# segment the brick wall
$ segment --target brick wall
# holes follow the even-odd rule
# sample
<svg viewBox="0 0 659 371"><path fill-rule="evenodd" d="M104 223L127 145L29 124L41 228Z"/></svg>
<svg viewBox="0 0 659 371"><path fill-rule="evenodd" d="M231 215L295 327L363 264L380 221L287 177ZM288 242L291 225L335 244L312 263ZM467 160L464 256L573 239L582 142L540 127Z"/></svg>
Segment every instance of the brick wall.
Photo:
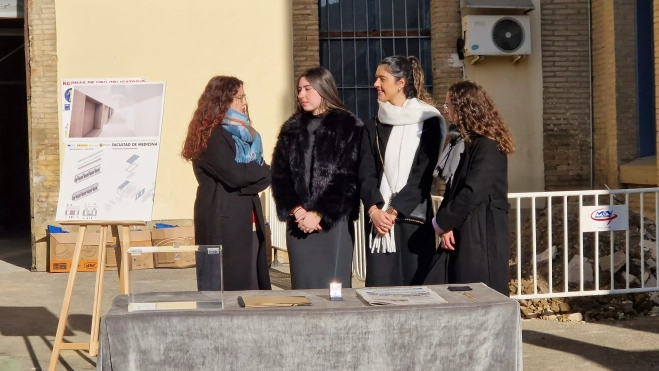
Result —
<svg viewBox="0 0 659 371"><path fill-rule="evenodd" d="M444 101L444 97L450 85L462 79L462 68L453 65L452 54L457 53L456 44L457 40L461 35L461 17L459 12L460 0L430 0L431 22L431 47L434 97L441 106Z"/></svg>
<svg viewBox="0 0 659 371"><path fill-rule="evenodd" d="M657 84L659 81L659 0L653 0L654 24L654 37L655 73L655 102L656 118L656 122L659 123L659 85ZM659 156L656 156L657 162L657 177L659 180ZM659 148L659 130L657 136L657 148Z"/></svg>
<svg viewBox="0 0 659 371"><path fill-rule="evenodd" d="M450 85L463 79L463 69L457 64L459 60L453 55L457 52L456 45L457 39L461 37L461 29L460 0L430 0L431 22L431 47L433 82L433 92L434 98L440 111L445 99L445 95ZM434 188L432 192L435 195L442 195L446 186L440 179L436 179Z"/></svg>
<svg viewBox="0 0 659 371"><path fill-rule="evenodd" d="M30 110L29 120L30 164L33 258L32 270L42 271L46 269L47 246L45 229L47 224L54 222L59 188L59 132L57 98L57 67L55 17L55 0L32 0L27 3L29 42L29 67L31 95L28 99Z"/></svg>
<svg viewBox="0 0 659 371"><path fill-rule="evenodd" d="M319 44L318 0L293 0L293 49L294 73L296 78L307 69L320 65Z"/></svg>
<svg viewBox="0 0 659 371"><path fill-rule="evenodd" d="M617 180L615 168L616 160L616 149L617 143L615 133L615 120L617 108L615 101L615 74L614 7L612 2L605 0L594 0L592 9L593 51L594 122L595 128L594 138L595 150L595 187L599 188L606 184L612 188L617 187Z"/></svg>
<svg viewBox="0 0 659 371"><path fill-rule="evenodd" d="M615 56L616 60L616 117L617 129L616 133L618 144L617 150L618 166L638 157L638 111L637 92L636 17L635 0L616 0L614 7Z"/></svg>
<svg viewBox="0 0 659 371"><path fill-rule="evenodd" d="M635 4L634 0L622 0L614 2L606 0L593 0L593 52L595 139L595 188L602 188L606 185L611 188L621 187L619 176L619 166L637 157L638 151L636 61Z"/></svg>
<svg viewBox="0 0 659 371"><path fill-rule="evenodd" d="M543 149L545 172L545 188L549 190L586 189L590 187L590 149L591 141L590 118L590 94L589 81L590 67L589 54L588 21L588 0L541 0L541 23L543 82L543 128L544 138Z"/></svg>

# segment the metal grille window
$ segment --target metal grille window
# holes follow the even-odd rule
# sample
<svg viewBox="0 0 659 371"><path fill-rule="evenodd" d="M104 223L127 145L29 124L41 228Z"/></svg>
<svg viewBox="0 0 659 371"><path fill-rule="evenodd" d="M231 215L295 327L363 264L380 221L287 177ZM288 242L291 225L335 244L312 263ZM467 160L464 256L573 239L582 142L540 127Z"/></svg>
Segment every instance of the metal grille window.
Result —
<svg viewBox="0 0 659 371"><path fill-rule="evenodd" d="M377 114L377 95L373 86L375 72L380 61L385 57L394 55L417 56L424 68L427 90L432 93L432 75L430 35L430 19L429 0L319 0L319 19L320 57L321 65L329 70L334 75L341 98L348 108L363 120L368 120Z"/></svg>

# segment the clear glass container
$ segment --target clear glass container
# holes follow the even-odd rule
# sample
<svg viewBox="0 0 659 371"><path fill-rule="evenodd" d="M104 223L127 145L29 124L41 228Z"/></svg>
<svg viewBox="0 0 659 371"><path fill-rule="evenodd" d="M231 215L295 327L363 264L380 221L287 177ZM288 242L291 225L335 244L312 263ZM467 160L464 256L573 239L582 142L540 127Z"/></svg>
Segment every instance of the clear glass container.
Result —
<svg viewBox="0 0 659 371"><path fill-rule="evenodd" d="M131 267L129 274L130 289L128 311L161 311L205 309L224 309L223 286L223 276L222 245L185 245L173 244L173 246L132 247L128 250ZM156 269L139 269L150 266Z"/></svg>

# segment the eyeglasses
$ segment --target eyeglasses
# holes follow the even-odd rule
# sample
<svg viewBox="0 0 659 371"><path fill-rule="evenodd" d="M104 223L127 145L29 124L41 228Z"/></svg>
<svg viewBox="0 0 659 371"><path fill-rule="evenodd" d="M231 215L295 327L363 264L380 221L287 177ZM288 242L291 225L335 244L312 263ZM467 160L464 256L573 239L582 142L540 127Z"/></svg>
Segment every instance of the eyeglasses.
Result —
<svg viewBox="0 0 659 371"><path fill-rule="evenodd" d="M243 95L233 97L235 98L233 99L237 99L239 100L247 102L245 101L247 101L247 97L244 93Z"/></svg>

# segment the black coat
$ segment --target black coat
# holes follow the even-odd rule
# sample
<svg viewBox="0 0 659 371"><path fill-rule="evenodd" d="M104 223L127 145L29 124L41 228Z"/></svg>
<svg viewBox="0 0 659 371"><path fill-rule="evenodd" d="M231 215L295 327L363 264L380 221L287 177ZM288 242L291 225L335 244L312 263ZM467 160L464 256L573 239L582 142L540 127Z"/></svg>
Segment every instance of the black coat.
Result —
<svg viewBox="0 0 659 371"><path fill-rule="evenodd" d="M485 137L478 137L466 145L452 184L446 191L444 199L437 213L436 220L439 227L445 231L453 231L456 243L455 251L442 250L437 262L433 267L431 275L441 277L441 283L467 283L482 282L504 295L509 296L508 281L508 270L510 254L510 237L508 213L510 206L507 200L508 188L508 157L499 150L497 142Z"/></svg>
<svg viewBox="0 0 659 371"><path fill-rule="evenodd" d="M193 160L193 169L199 185L194 207L195 236L197 245L223 245L224 289L228 291L256 289L252 277L256 276L258 289L271 289L265 246L264 222L261 204L258 194L269 186L271 181L270 169L267 164L260 165L254 162L238 164L235 160L235 143L230 133L220 126L214 128L208 141L207 148L198 159ZM198 285L200 290L219 290L219 262L212 255L198 254L197 268L198 274ZM253 233L252 212L256 215L256 227L259 240L259 246L256 258L251 254L254 237Z"/></svg>
<svg viewBox="0 0 659 371"><path fill-rule="evenodd" d="M426 224L421 226L405 222L395 222L396 253L371 253L369 245L366 248L367 269L366 276L367 287L384 286L417 285L424 282L436 254L435 243L435 235L431 222L434 212L432 207L431 190L433 179L433 172L437 162L441 145L445 138L446 128L442 117L429 118L424 122L420 142L415 154L415 158L406 184L392 200L392 205L398 212L400 218L408 217L419 204L426 204ZM361 199L366 211L375 204L381 209L385 203L379 189L383 174L383 168L376 144L376 134L379 135L380 150L384 159L386 155L386 148L393 126L379 123L372 120L366 124L361 145L359 178ZM367 216L364 227L366 241L368 241L372 225Z"/></svg>
<svg viewBox="0 0 659 371"><path fill-rule="evenodd" d="M312 156L311 180L305 178L305 159L306 151L309 146L309 134L307 126L314 116L308 113L296 113L282 126L273 155L272 164L272 195L276 204L277 213L280 220L285 221L296 206L301 206L308 211L314 211L322 215L321 225L330 228L343 218L348 217L353 221L358 217L359 203L357 188L357 178L360 140L363 124L358 118L349 112L337 109L325 114L316 132Z"/></svg>
<svg viewBox="0 0 659 371"><path fill-rule="evenodd" d="M392 200L392 205L398 212L401 217L407 216L421 203L427 203L428 222L434 213L432 209L431 190L433 179L433 172L437 162L441 145L445 139L446 131L445 125L442 119L436 117L428 119L424 122L421 136L415 159L406 184ZM376 132L379 137L380 151L383 159L385 158L386 148L393 126L380 123L372 120L365 127L361 148L360 179L360 189L361 199L366 210L375 204L381 209L385 203L379 189L383 174L383 168L376 144Z"/></svg>

